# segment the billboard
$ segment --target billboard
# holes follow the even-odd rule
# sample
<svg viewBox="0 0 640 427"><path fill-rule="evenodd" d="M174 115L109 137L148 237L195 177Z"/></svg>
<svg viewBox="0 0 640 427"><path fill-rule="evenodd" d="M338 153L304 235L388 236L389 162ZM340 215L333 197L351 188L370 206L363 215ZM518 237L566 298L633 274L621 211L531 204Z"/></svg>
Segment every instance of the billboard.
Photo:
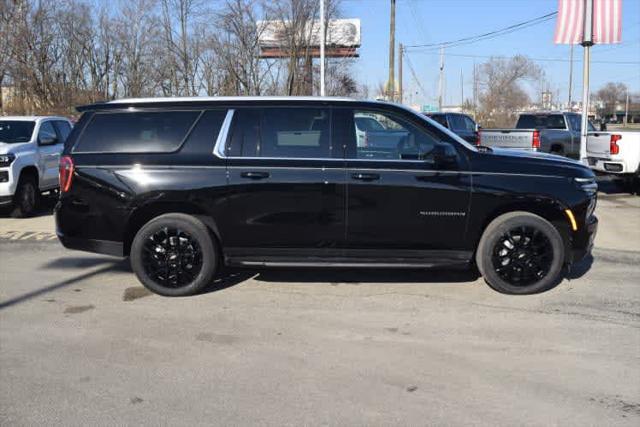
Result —
<svg viewBox="0 0 640 427"><path fill-rule="evenodd" d="M361 44L361 34L360 19L336 19L327 21L327 29L325 46L340 48L358 48ZM269 21L258 21L258 25L259 43L262 48L275 48L280 47L286 44L287 36L291 31L290 21L280 20L273 20ZM321 26L319 21L313 21L305 25L304 31L301 31L300 37L309 41L309 48L319 47L321 40Z"/></svg>

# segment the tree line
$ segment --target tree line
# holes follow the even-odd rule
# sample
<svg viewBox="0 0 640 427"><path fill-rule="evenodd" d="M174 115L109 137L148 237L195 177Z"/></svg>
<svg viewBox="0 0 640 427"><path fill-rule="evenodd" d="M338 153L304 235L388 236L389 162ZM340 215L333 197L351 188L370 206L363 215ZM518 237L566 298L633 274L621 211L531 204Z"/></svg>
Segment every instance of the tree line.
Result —
<svg viewBox="0 0 640 427"><path fill-rule="evenodd" d="M318 0L124 0L92 2L85 0L0 0L0 83L3 89L0 98L0 108L3 113L72 113L75 105L126 97L160 96L289 95L307 95L318 92L318 64L310 59L310 50L303 47L311 37L309 23L319 18ZM352 75L350 58L327 59L327 95L351 96L357 92L358 86ZM259 40L262 20L279 20L283 26L281 48L286 54L283 59L261 59ZM339 0L326 0L328 19L340 17Z"/></svg>

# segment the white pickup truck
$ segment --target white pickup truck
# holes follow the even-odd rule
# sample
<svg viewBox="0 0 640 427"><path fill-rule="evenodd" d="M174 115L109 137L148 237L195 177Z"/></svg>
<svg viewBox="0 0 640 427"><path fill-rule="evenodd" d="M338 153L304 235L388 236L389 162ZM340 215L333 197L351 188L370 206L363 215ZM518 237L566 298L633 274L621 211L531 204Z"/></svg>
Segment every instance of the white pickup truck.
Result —
<svg viewBox="0 0 640 427"><path fill-rule="evenodd" d="M54 191L58 190L58 176L59 158L64 146L64 142L71 131L72 125L70 121L64 117L20 116L18 117L0 117L0 207L10 206L11 216L18 217L29 216L36 210L41 193Z"/></svg>
<svg viewBox="0 0 640 427"><path fill-rule="evenodd" d="M587 160L590 167L595 171L615 176L622 178L625 185L635 192L640 192L640 132L636 131L612 131L593 132L589 132L587 139Z"/></svg>

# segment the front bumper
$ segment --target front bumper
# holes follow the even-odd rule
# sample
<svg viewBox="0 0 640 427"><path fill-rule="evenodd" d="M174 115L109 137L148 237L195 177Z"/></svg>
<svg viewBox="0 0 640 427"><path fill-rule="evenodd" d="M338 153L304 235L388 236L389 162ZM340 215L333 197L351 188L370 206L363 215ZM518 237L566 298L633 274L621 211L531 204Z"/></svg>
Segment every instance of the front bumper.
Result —
<svg viewBox="0 0 640 427"><path fill-rule="evenodd" d="M592 215L586 224L583 230L575 233L572 248L572 262L575 263L580 261L589 255L593 249L595 237L596 237L598 226L598 220L596 216Z"/></svg>
<svg viewBox="0 0 640 427"><path fill-rule="evenodd" d="M15 191L16 183L13 177L12 171L8 168L0 168L0 172L2 172L0 175L0 205L2 202L2 200L9 198L9 199L14 195Z"/></svg>

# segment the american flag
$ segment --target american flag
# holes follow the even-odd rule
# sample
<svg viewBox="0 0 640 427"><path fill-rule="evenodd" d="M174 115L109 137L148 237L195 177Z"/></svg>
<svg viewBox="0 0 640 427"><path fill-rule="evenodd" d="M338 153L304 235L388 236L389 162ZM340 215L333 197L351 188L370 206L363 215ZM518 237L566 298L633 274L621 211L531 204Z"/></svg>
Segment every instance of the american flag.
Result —
<svg viewBox="0 0 640 427"><path fill-rule="evenodd" d="M592 28L593 40L595 44L621 43L621 30L622 0L593 0L593 24ZM554 43L559 44L578 44L583 41L585 0L558 0L559 4Z"/></svg>

